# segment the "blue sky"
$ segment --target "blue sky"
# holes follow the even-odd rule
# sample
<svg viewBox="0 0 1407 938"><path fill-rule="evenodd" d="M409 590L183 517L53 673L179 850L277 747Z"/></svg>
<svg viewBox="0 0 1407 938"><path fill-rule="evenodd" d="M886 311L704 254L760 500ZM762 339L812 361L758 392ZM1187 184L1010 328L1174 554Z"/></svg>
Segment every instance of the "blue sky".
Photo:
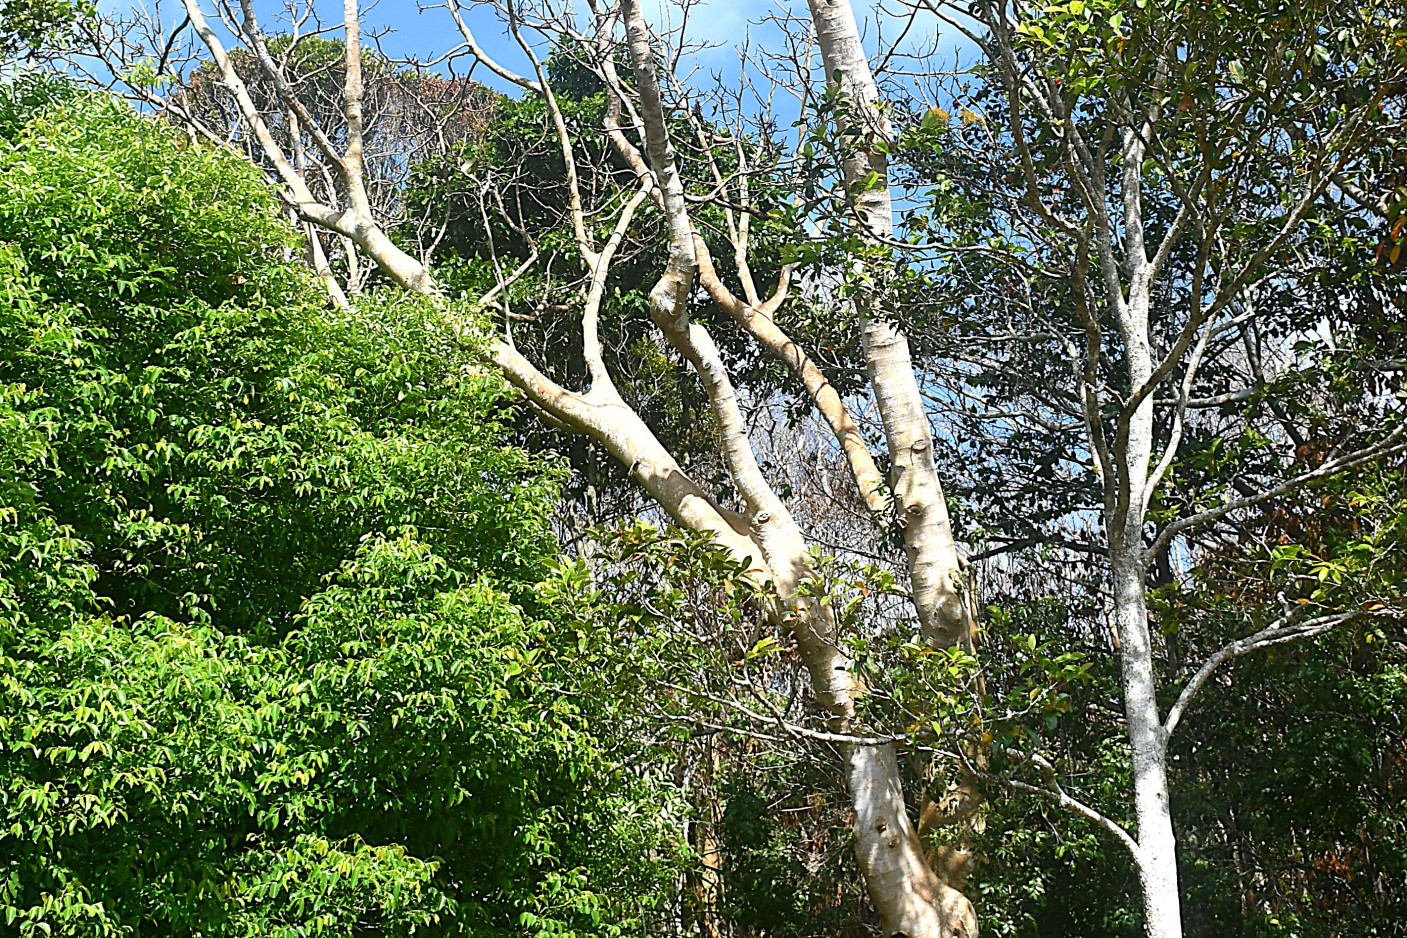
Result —
<svg viewBox="0 0 1407 938"><path fill-rule="evenodd" d="M806 0L702 0L689 19L690 40L719 46L696 57L692 63L706 77L711 70L736 68L736 56L732 49L750 35L755 47L775 42L776 32L761 23L768 15L786 10L803 17L806 13ZM426 57L458 45L459 35L444 10L419 11L416 0L383 0L374 4L364 3L364 31L387 26L395 31L383 39L383 46L390 54ZM489 9L471 9L467 19L481 45L508 67L525 72L528 66L502 24ZM180 0L102 0L103 11L159 7L168 25L177 23L183 17ZM657 29L677 20L678 12L665 0L644 0L647 16ZM266 30L276 31L283 0L256 0L255 7ZM866 18L867 44L874 50L874 24L882 15L875 0L856 0L857 13ZM341 0L316 0L326 25L341 22ZM933 22L931 18L913 36L920 39L932 38ZM504 91L503 85L480 68L474 76ZM202 0L202 7L213 23L215 19L211 0ZM886 35L897 32L896 20L888 19Z"/></svg>

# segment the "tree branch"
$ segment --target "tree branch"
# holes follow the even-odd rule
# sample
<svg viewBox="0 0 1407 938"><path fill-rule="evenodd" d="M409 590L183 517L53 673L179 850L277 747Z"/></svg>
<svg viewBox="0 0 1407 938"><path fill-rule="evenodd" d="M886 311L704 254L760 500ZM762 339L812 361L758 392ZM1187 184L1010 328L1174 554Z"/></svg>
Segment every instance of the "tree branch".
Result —
<svg viewBox="0 0 1407 938"><path fill-rule="evenodd" d="M1171 737L1193 699L1220 666L1226 662L1261 649L1314 637L1344 624L1370 617L1379 613L1356 611L1320 616L1303 622L1291 624L1298 610L1285 616L1258 632L1227 644L1207 659L1182 691L1164 721L1165 740Z"/></svg>

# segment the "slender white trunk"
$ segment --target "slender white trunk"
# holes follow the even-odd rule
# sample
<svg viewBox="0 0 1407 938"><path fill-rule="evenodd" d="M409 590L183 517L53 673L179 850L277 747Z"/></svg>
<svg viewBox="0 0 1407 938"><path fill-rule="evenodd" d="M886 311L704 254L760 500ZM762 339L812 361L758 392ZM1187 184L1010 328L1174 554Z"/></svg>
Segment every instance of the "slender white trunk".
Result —
<svg viewBox="0 0 1407 938"><path fill-rule="evenodd" d="M857 303L868 374L885 433L891 467L894 501L905 544L914 605L923 629L939 647L971 646L971 625L962 596L958 561L945 499L936 472L932 435L906 336L894 321L876 311L862 296ZM842 167L846 184L852 189L856 211L869 233L882 239L893 234L893 212L887 172L887 158L881 150L864 148L860 140L889 137L892 131L859 36L858 26L849 0L808 0L827 80L837 80L850 101L845 125L835 128L856 147ZM879 183L862 189L861 183L873 174Z"/></svg>
<svg viewBox="0 0 1407 938"><path fill-rule="evenodd" d="M1177 866L1175 858L1171 851L1172 829L1169 821L1165 824L1166 838L1169 842L1167 854L1156 854L1151 851L1146 852L1143 869L1140 876L1147 935L1151 938L1181 938L1182 932L1179 889L1177 879Z"/></svg>
<svg viewBox="0 0 1407 938"><path fill-rule="evenodd" d="M1121 645L1122 680L1132 760L1135 808L1140 852L1140 877L1147 932L1150 938L1178 938L1182 935L1176 849L1169 799L1166 758L1166 733L1160 721L1153 670L1145 590L1145 579L1141 551L1134 545L1124 544L1111 550L1116 621Z"/></svg>
<svg viewBox="0 0 1407 938"><path fill-rule="evenodd" d="M1120 643L1121 675L1131 752L1139 851L1139 870L1147 934L1152 938L1182 938L1175 834L1172 823L1167 776L1167 733L1160 719L1146 596L1147 574L1143 533L1145 496L1153 444L1153 397L1150 393L1130 417L1124 443L1116 448L1122 479L1108 518L1111 580L1116 625ZM1148 337L1148 294L1138 288L1120 317L1131 389L1143 387L1153 372Z"/></svg>

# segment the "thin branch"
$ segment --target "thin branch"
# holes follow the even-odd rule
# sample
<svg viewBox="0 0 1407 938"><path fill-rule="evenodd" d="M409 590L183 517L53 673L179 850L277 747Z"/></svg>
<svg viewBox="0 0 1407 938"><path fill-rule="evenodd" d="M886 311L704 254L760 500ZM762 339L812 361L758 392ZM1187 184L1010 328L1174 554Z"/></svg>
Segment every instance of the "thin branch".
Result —
<svg viewBox="0 0 1407 938"><path fill-rule="evenodd" d="M1342 625L1385 613L1354 611L1324 615L1302 622L1291 624L1299 611L1295 610L1258 632L1227 644L1207 659L1183 690L1169 712L1164 724L1165 740L1172 735L1193 699L1220 666L1226 662L1261 649L1311 638Z"/></svg>
<svg viewBox="0 0 1407 938"><path fill-rule="evenodd" d="M1238 510L1253 506L1288 493L1300 487L1407 451L1407 423L1398 426L1382 440L1368 447L1326 462L1316 469L1299 475L1265 491L1233 500L1222 505L1173 522L1164 528L1146 553L1149 558L1155 557L1177 536L1184 531L1210 522Z"/></svg>

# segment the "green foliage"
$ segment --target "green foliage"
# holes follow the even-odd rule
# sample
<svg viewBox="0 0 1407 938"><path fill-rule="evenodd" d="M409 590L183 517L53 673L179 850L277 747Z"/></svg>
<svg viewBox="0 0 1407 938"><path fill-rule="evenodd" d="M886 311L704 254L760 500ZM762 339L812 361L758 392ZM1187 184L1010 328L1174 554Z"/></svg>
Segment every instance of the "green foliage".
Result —
<svg viewBox="0 0 1407 938"><path fill-rule="evenodd" d="M722 914L738 935L783 938L834 934L843 927L857 928L866 915L847 856L850 836L841 804L845 795L811 765L777 755L741 749L734 754L736 766L718 793L724 809L716 827L721 844ZM815 793L817 789L833 789L825 795Z"/></svg>
<svg viewBox="0 0 1407 938"><path fill-rule="evenodd" d="M984 816L984 828L971 844L984 858L972 880L974 899L980 903L984 934L1028 938L1058 936L1098 936L1102 938L1136 938L1144 933L1137 895L1137 879L1122 847L1091 826L1074 820L1047 800L995 791ZM1086 773L1096 804L1119 804L1130 773L1116 727L1101 727L1110 736L1082 752L1081 772Z"/></svg>
<svg viewBox="0 0 1407 938"><path fill-rule="evenodd" d="M669 804L649 779L626 773L606 755L612 705L579 693L556 621L534 596L555 555L546 522L559 476L503 442L505 392L424 301L373 296L353 311L336 313L294 257L294 236L258 174L237 156L203 149L112 101L32 86L10 89L0 105L10 135L0 146L0 462L0 926L6 934L270 936L431 934L597 936L646 933L677 853L661 822Z"/></svg>
<svg viewBox="0 0 1407 938"><path fill-rule="evenodd" d="M1346 630L1305 647L1273 650L1239 664L1228 688L1217 688L1197 709L1197 737L1175 744L1173 758L1178 791L1174 804L1186 836L1185 879L1190 916L1198 933L1258 937L1400 936L1404 913L1403 881L1407 881L1407 816L1402 807L1407 781L1407 738L1401 717L1407 704L1407 648L1399 636L1385 640L1367 630ZM1263 885L1261 894L1248 897L1242 882L1254 875Z"/></svg>
<svg viewBox="0 0 1407 938"><path fill-rule="evenodd" d="M1246 540L1237 551L1215 552L1187 583L1160 590L1155 599L1160 616L1194 660L1215 646L1288 617L1290 624L1337 612L1355 617L1311 644L1268 649L1237 663L1224 686L1210 686L1188 718L1196 723L1195 742L1183 740L1173 750L1180 795L1175 802L1196 852L1189 866L1189 892L1208 931L1249 936L1395 935L1389 923L1402 921L1407 833L1401 802L1407 779L1407 740L1401 717L1407 693L1407 640L1403 628L1407 514L1400 457L1269 504L1244 522ZM1252 867L1263 870L1277 901L1255 906L1235 902L1235 879Z"/></svg>
<svg viewBox="0 0 1407 938"><path fill-rule="evenodd" d="M83 17L97 16L96 3L92 0L0 0L0 58L37 51L43 46L69 34Z"/></svg>
<svg viewBox="0 0 1407 938"><path fill-rule="evenodd" d="M710 539L689 531L640 524L600 533L599 548L589 567L585 560L562 567L546 596L569 609L577 635L576 660L599 681L600 694L644 702L632 716L670 748L663 755L682 773L695 764L692 781L682 786L691 804L693 829L708 831L703 843L695 836L695 851L716 868L706 874L695 865L690 878L710 881L717 891L713 921L740 938L830 935L845 927L869 927L873 919L850 848L848 796L828 754L800 740L778 747L775 713L797 724L805 721L806 681L793 638L766 615L766 588ZM685 927L701 918L700 908L685 906Z"/></svg>

